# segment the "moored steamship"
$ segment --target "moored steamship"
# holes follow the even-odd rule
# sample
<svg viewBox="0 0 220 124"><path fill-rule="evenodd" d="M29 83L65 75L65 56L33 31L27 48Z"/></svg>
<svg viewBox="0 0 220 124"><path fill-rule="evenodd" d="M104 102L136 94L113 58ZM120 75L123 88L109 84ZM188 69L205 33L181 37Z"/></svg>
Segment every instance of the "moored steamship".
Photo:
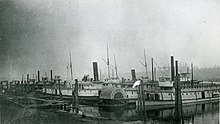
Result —
<svg viewBox="0 0 220 124"><path fill-rule="evenodd" d="M87 100L100 103L103 105L125 104L135 104L138 98L138 87L131 88L135 81L135 72L132 72L133 80L119 80L119 78L108 78L103 81L99 81L97 75L98 77L98 72L94 71L94 80L93 80L87 76L82 77L84 78L79 83L79 87L78 91L79 99L83 100ZM154 109L174 107L175 103L175 98L174 75L174 68L175 67L171 66L171 78L167 77L160 77L157 81L153 81L148 79L142 78L144 94L144 98L146 107L146 109ZM212 82L208 82L193 80L193 68L192 72L180 73L181 92L182 100L183 105L189 105L202 103L218 101L220 92L220 85ZM61 92L63 97L72 98L72 94L73 88L61 88ZM52 87L47 87L47 94L55 95L59 95L59 92L55 93L56 88ZM98 70L95 62L94 70ZM192 75L190 80L190 74Z"/></svg>
<svg viewBox="0 0 220 124"><path fill-rule="evenodd" d="M220 84L212 83L214 82L209 82L193 80L193 66L192 64L191 75L191 80L190 78L190 74L189 72L185 73L180 73L179 81L180 84L182 104L184 106L196 104L200 104L219 101L220 88ZM175 100L176 96L174 78L175 78L174 73L174 65L173 56L171 56L171 78L165 77L160 77L159 80L154 88L150 88L144 84L143 83L144 91L144 95L145 105L147 110L156 109L167 108L174 107L175 105ZM177 72L175 73L178 73L178 69Z"/></svg>

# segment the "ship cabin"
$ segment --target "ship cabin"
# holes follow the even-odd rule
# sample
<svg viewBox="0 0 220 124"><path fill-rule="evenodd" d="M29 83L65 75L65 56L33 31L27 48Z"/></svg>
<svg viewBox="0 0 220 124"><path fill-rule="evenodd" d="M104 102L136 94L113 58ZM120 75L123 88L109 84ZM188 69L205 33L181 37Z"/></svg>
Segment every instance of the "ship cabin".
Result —
<svg viewBox="0 0 220 124"><path fill-rule="evenodd" d="M1 93L3 93L8 90L9 86L9 85L8 81L1 81L0 84Z"/></svg>
<svg viewBox="0 0 220 124"><path fill-rule="evenodd" d="M191 80L190 77L190 73L186 72L187 73L180 73L180 81L183 82L190 81Z"/></svg>
<svg viewBox="0 0 220 124"><path fill-rule="evenodd" d="M104 79L103 87L117 87L121 88L121 84L122 84L119 78L115 78L114 77L110 78Z"/></svg>
<svg viewBox="0 0 220 124"><path fill-rule="evenodd" d="M79 89L85 90L88 89L86 90L93 89L101 89L103 84L103 82L101 81L91 81L93 82L89 81L87 81L83 82L83 81L79 83Z"/></svg>
<svg viewBox="0 0 220 124"><path fill-rule="evenodd" d="M170 91L174 89L173 88L174 84L173 86L174 82L169 79L171 78L165 77L160 77L159 80L158 84L159 82L159 90L166 91L166 90Z"/></svg>

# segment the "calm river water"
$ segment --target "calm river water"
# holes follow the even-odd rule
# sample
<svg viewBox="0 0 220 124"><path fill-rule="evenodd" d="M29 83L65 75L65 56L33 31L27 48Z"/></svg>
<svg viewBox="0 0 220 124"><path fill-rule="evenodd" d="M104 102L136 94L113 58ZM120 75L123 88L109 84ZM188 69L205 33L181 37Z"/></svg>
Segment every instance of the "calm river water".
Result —
<svg viewBox="0 0 220 124"><path fill-rule="evenodd" d="M70 113L58 112L55 110L41 110L33 109L21 108L15 105L2 100L0 100L0 124L73 124L82 124L86 123L99 124L112 124L119 123L117 124L125 123L123 124L130 123L140 123L138 114L135 109L127 109L122 107L116 108L93 107L87 106L81 107L79 110L88 116L99 117L109 118L107 120L91 119L86 119L89 117L81 118L82 117L77 118ZM183 111L184 117L184 124L219 124L219 103L210 103L208 104L204 104L189 106L183 108L184 112ZM162 110L146 111L146 124L163 124L176 123L174 120L174 109L166 109Z"/></svg>

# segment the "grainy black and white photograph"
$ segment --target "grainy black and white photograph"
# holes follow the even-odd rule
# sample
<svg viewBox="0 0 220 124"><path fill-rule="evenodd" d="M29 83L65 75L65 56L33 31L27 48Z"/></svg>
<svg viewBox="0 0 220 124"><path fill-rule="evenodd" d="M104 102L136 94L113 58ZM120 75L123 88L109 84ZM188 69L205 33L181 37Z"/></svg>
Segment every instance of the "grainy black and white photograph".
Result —
<svg viewBox="0 0 220 124"><path fill-rule="evenodd" d="M219 107L220 91L220 0L215 0L0 0L0 124L220 124L220 111Z"/></svg>

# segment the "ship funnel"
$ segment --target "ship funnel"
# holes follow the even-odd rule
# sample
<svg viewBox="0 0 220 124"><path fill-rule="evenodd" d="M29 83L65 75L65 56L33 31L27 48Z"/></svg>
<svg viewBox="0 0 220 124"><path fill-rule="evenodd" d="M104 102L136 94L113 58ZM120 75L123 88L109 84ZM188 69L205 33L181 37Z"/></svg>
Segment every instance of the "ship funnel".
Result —
<svg viewBox="0 0 220 124"><path fill-rule="evenodd" d="M38 71L38 82L40 82L40 71Z"/></svg>
<svg viewBox="0 0 220 124"><path fill-rule="evenodd" d="M135 69L133 69L131 70L132 80L136 80L136 76Z"/></svg>
<svg viewBox="0 0 220 124"><path fill-rule="evenodd" d="M50 75L51 73L51 82L53 79L53 75L52 70L49 71L51 71Z"/></svg>
<svg viewBox="0 0 220 124"><path fill-rule="evenodd" d="M93 62L93 71L94 77L94 81L98 81L99 80L98 71L98 66L97 62Z"/></svg>
<svg viewBox="0 0 220 124"><path fill-rule="evenodd" d="M27 74L27 81L28 83L30 79L29 78L29 74Z"/></svg>
<svg viewBox="0 0 220 124"><path fill-rule="evenodd" d="M174 81L174 58L175 57L171 56L171 81Z"/></svg>

